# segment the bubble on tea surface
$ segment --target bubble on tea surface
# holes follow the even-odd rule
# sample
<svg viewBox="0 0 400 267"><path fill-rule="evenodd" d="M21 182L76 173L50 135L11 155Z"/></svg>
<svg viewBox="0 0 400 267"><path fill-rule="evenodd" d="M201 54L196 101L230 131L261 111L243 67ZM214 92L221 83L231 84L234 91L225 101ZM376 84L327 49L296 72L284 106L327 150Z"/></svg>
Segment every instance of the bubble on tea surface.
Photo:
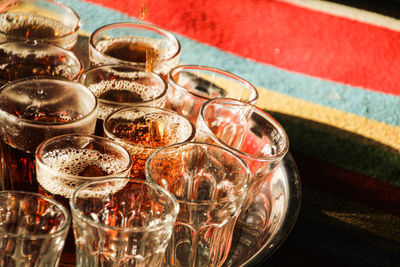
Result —
<svg viewBox="0 0 400 267"><path fill-rule="evenodd" d="M55 20L33 14L15 13L4 13L0 15L0 30L6 34L11 34L17 36L23 33L26 35L20 37L29 37L44 38L64 36L75 30ZM27 36L27 30L33 28L38 30L32 33L32 29L30 32L33 36Z"/></svg>
<svg viewBox="0 0 400 267"><path fill-rule="evenodd" d="M162 87L158 86L154 86L144 85L133 81L125 80L121 80L115 79L113 80L103 80L98 83L94 83L89 85L88 87L95 95L100 101L98 113L98 118L104 119L112 112L122 107L121 105L146 102L151 100L159 96L162 92ZM151 105L162 107L163 105L164 99L160 99L156 101ZM106 100L114 103L115 104L106 103L100 100ZM122 103L119 106L118 103Z"/></svg>
<svg viewBox="0 0 400 267"><path fill-rule="evenodd" d="M121 80L113 79L115 80L103 80L98 83L89 85L89 89L97 96L95 97L100 97L108 91L112 90L117 91L127 91L132 92L137 95L137 101L130 101L132 102L147 101L152 99L160 94L160 90L155 86L149 86L138 83L133 81ZM129 102L124 99L120 99L119 103L120 102Z"/></svg>
<svg viewBox="0 0 400 267"><path fill-rule="evenodd" d="M77 186L88 180L86 179L79 179L79 177L70 177L73 176L81 176L89 166L95 166L101 169L103 175L98 176L104 176L120 172L126 169L128 162L121 159L118 159L110 155L106 155L96 150L67 148L51 151L43 155L42 160L46 165L57 171L54 173L46 169L39 169L37 176L39 184L48 192L55 195L60 195L69 198Z"/></svg>

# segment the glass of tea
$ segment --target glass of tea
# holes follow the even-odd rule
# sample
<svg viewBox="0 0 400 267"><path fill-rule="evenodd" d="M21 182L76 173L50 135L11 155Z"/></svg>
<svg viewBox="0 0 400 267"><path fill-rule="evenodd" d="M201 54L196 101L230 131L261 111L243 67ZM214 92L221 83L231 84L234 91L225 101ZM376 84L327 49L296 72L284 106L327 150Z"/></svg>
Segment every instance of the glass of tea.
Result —
<svg viewBox="0 0 400 267"><path fill-rule="evenodd" d="M137 23L116 23L103 26L92 33L89 39L89 57L92 66L96 65L111 64L125 64L138 66L165 76L167 72L178 64L181 48L179 41L174 34L151 24Z"/></svg>
<svg viewBox="0 0 400 267"><path fill-rule="evenodd" d="M164 108L166 101L167 85L163 78L154 72L144 70L137 67L122 65L103 65L88 70L80 76L79 81L86 86L95 94L99 101L98 117L96 126L95 135L104 136L103 123L105 118L114 111L126 107L138 105L157 107Z"/></svg>
<svg viewBox="0 0 400 267"><path fill-rule="evenodd" d="M0 42L20 40L26 40L50 43L70 50L75 46L77 39L81 21L76 12L69 7L53 0L14 0L10 1L2 1L0 4Z"/></svg>
<svg viewBox="0 0 400 267"><path fill-rule="evenodd" d="M168 74L168 107L178 112L191 120L195 125L201 105L208 100L214 98L227 97L241 100L253 105L255 105L258 98L258 94L257 90L251 83L236 75L227 71L207 66L193 65L180 65L171 70Z"/></svg>
<svg viewBox="0 0 400 267"><path fill-rule="evenodd" d="M250 171L242 159L228 150L212 144L193 142L187 142L162 148L150 156L146 164L146 177L149 182L153 182L166 189L174 195L179 203L180 209L174 228L171 240L165 256L165 266L179 266L198 267L205 266L209 267L222 265L226 259L230 249L234 227L241 209L247 190Z"/></svg>
<svg viewBox="0 0 400 267"><path fill-rule="evenodd" d="M171 237L173 227L179 208L176 200L169 192L153 183L130 178L117 178L97 179L84 184L77 188L70 199L70 203L77 250L77 266L85 267L90 266L94 267L109 266L161 266L165 250Z"/></svg>
<svg viewBox="0 0 400 267"><path fill-rule="evenodd" d="M20 190L37 192L38 188L35 169L35 151L39 144L45 140L55 136L70 133L93 134L95 126L98 102L94 94L85 86L76 82L61 79L36 77L11 82L3 86L0 92L0 113L1 157L1 181L3 190Z"/></svg>
<svg viewBox="0 0 400 267"><path fill-rule="evenodd" d="M64 241L71 222L70 214L64 206L57 202L44 196L34 193L15 191L0 191L0 266L57 266L64 245Z"/></svg>
<svg viewBox="0 0 400 267"><path fill-rule="evenodd" d="M17 41L15 42L8 42L0 43L0 63L1 69L0 76L0 80L11 81L23 78L35 76L44 76L64 78L70 80L76 80L83 71L83 65L78 57L73 52L51 44L30 42Z"/></svg>
<svg viewBox="0 0 400 267"><path fill-rule="evenodd" d="M210 143L216 144L233 152L245 161L249 167L251 174L249 181L249 185L248 194L244 203L243 214L259 192L263 184L268 182L273 175L274 171L288 151L289 147L289 142L287 134L283 128L272 116L260 109L240 100L224 98L216 98L208 101L201 107L199 117L197 121L195 140ZM242 116L243 113L237 113L238 108L245 111L245 116Z"/></svg>
<svg viewBox="0 0 400 267"><path fill-rule="evenodd" d="M131 154L133 165L130 176L139 179L145 179L144 169L146 161L150 155L158 149L172 144L186 141L190 141L194 138L195 132L194 126L184 117L173 111L154 107L136 106L137 107L125 108L112 113L104 120L104 130L107 137L115 141L125 147Z"/></svg>
<svg viewBox="0 0 400 267"><path fill-rule="evenodd" d="M35 153L36 165L36 174L39 187L39 193L56 200L68 208L69 200L75 188L84 183L94 179L114 176L123 177L129 176L132 165L132 161L129 153L126 149L114 142L108 139L91 135L81 135L69 134L54 137L45 141L39 145ZM75 252L75 242L73 236L72 227L67 237L60 263L63 264L75 264L76 259Z"/></svg>

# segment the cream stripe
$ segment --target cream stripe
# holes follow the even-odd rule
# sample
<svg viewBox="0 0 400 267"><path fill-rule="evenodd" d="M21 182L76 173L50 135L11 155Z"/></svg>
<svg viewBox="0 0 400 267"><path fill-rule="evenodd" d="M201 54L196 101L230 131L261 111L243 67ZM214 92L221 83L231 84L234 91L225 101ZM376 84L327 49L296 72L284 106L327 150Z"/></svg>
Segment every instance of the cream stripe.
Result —
<svg viewBox="0 0 400 267"><path fill-rule="evenodd" d="M300 6L308 8L326 13L343 17L371 24L382 27L388 28L393 30L400 31L400 20L390 17L386 16L376 13L355 8L335 3L317 0L279 0L281 1L291 3Z"/></svg>
<svg viewBox="0 0 400 267"><path fill-rule="evenodd" d="M376 144L376 142L386 145L400 151L400 127L390 125L353 114L316 104L279 93L275 91L269 90L262 88L258 88L259 94L259 99L256 105L260 108L293 116L298 117L320 123L324 125L332 126L349 132L352 134L358 134L368 139L372 139L372 143Z"/></svg>

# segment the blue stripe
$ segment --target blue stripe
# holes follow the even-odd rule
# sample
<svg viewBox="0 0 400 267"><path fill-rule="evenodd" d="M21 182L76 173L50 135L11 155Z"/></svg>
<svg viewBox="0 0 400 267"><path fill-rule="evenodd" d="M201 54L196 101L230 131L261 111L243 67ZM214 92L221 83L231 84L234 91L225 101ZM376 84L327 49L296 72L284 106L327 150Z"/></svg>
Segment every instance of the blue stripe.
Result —
<svg viewBox="0 0 400 267"><path fill-rule="evenodd" d="M182 36L177 35L182 45L181 64L195 64L212 66L226 70L236 74L246 79L256 86L266 88L297 98L332 108L351 113L374 120L397 126L400 126L400 97L371 91L325 80L296 73L274 67L270 65L260 63L228 53L214 47L208 46ZM77 0L59 0L63 3L70 6L78 13L82 20L82 29L87 32L91 32L103 25L111 23L127 21L137 21L139 20L116 11L92 4Z"/></svg>

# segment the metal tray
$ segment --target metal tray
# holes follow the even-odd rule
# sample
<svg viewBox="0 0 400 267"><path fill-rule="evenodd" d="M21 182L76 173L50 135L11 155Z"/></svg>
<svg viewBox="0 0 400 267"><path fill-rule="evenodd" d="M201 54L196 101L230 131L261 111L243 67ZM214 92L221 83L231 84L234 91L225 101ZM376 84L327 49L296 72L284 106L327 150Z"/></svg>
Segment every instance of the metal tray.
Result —
<svg viewBox="0 0 400 267"><path fill-rule="evenodd" d="M260 264L273 254L284 241L289 234L296 221L300 206L301 196L301 187L299 174L294 160L290 153L288 153L274 174L269 184L264 184L260 193L256 196L255 200L250 206L245 218L235 227L230 254L224 264L224 266L256 266ZM88 37L80 35L74 51L81 60L85 69L88 68Z"/></svg>
<svg viewBox="0 0 400 267"><path fill-rule="evenodd" d="M234 230L233 241L230 253L223 266L256 266L261 264L273 254L286 239L293 227L296 221L300 207L301 195L301 185L298 170L293 158L290 153L288 153L274 174L269 184L265 183L262 188L261 192L257 195L254 201L250 206L243 221L238 223Z"/></svg>

